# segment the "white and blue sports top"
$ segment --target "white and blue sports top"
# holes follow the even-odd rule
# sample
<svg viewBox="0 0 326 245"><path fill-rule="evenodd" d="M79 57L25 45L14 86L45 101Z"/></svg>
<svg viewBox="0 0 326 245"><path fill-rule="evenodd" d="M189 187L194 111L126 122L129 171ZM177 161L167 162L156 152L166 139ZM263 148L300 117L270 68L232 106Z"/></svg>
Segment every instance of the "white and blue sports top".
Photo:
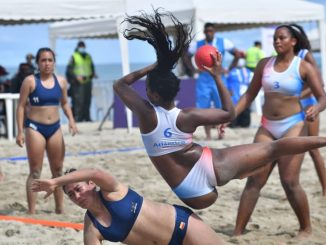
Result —
<svg viewBox="0 0 326 245"><path fill-rule="evenodd" d="M161 107L153 105L157 116L157 125L155 129L150 133L142 134L142 139L148 155L151 156L159 156L175 152L184 148L184 147L192 142L192 133L185 133L178 129L176 125L176 121L179 114L181 110L176 107L168 111Z"/></svg>
<svg viewBox="0 0 326 245"><path fill-rule="evenodd" d="M306 55L309 51L308 49L302 49L298 52L297 56L301 58L302 59L304 59Z"/></svg>
<svg viewBox="0 0 326 245"><path fill-rule="evenodd" d="M274 65L276 57L270 58L264 68L262 80L262 85L264 92L275 92L282 93L286 95L295 96L300 96L303 88L304 83L300 75L299 66L300 68L301 58L295 56L289 66L285 71L281 72L276 72L274 69Z"/></svg>

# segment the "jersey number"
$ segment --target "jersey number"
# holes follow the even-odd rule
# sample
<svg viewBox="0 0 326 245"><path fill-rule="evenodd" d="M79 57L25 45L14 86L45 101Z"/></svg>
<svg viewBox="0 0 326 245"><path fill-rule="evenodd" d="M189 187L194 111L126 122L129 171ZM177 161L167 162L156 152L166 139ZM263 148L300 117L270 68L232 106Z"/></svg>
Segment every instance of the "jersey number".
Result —
<svg viewBox="0 0 326 245"><path fill-rule="evenodd" d="M37 97L33 97L34 104L35 103L39 103L39 98Z"/></svg>
<svg viewBox="0 0 326 245"><path fill-rule="evenodd" d="M277 81L273 83L274 90L275 89L276 89L280 88L279 81L278 83Z"/></svg>
<svg viewBox="0 0 326 245"><path fill-rule="evenodd" d="M172 133L170 132L171 128L168 128L164 130L164 136L168 138L172 136Z"/></svg>

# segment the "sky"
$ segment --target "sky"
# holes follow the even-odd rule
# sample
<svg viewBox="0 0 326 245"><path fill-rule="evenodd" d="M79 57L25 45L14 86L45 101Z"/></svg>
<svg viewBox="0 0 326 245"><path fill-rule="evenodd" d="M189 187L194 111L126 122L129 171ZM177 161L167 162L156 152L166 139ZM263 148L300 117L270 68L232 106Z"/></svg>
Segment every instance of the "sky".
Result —
<svg viewBox="0 0 326 245"><path fill-rule="evenodd" d="M31 53L35 54L40 47L49 47L48 24L23 24L25 25L0 26L0 65L11 68L18 67L19 63L24 62L26 53ZM92 55L95 64L121 63L119 43L117 39L85 39L87 51ZM149 63L155 61L155 54L153 48L146 43L136 40L129 42L129 48L130 62L135 63ZM244 50L250 47L254 41L260 37L260 29L250 29L250 30L227 32L222 33L221 36L228 38L234 43L237 48ZM57 65L66 65L78 41L77 39L67 40L61 39L57 39L56 44ZM308 0L311 2L323 4L326 8L326 0Z"/></svg>

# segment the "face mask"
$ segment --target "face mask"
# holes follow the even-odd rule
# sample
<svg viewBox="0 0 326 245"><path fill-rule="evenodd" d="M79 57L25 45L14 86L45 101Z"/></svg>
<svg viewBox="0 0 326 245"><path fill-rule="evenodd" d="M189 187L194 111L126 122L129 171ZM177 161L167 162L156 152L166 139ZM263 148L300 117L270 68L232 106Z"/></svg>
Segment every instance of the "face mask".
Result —
<svg viewBox="0 0 326 245"><path fill-rule="evenodd" d="M245 59L242 58L238 60L238 62L237 66L240 67L244 67L245 65Z"/></svg>
<svg viewBox="0 0 326 245"><path fill-rule="evenodd" d="M78 51L81 53L85 53L86 52L86 48L82 47L78 48Z"/></svg>

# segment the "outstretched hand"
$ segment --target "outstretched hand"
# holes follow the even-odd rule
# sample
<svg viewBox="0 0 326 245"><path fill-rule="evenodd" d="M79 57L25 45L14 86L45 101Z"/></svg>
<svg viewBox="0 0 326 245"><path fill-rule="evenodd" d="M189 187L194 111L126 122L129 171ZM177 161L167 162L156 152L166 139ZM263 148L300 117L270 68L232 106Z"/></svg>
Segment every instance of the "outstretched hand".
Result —
<svg viewBox="0 0 326 245"><path fill-rule="evenodd" d="M45 199L51 195L54 191L57 186L54 183L52 179L42 179L44 180L38 179L36 179L32 182L31 189L34 192L39 192L44 191L46 192L46 196L45 194L44 198Z"/></svg>
<svg viewBox="0 0 326 245"><path fill-rule="evenodd" d="M211 75L220 75L222 72L222 54L219 52L215 53L211 53L210 56L212 57L213 61L213 66L211 67L203 66L204 70L208 71Z"/></svg>

